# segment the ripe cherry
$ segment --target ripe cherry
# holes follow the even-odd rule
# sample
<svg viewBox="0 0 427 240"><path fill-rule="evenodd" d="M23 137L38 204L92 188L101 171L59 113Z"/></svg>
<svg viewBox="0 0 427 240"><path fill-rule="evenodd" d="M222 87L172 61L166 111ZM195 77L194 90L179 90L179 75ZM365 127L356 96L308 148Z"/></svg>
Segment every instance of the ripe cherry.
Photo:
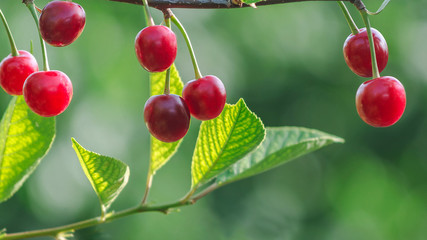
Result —
<svg viewBox="0 0 427 240"><path fill-rule="evenodd" d="M67 1L52 1L46 5L43 9L39 19L40 29L41 34L44 40L51 45L58 47L66 46L72 43L79 37L83 30L85 25L85 12L83 8L78 4L73 2Z"/></svg>
<svg viewBox="0 0 427 240"><path fill-rule="evenodd" d="M183 89L183 96L189 108L191 115L197 119L202 120L209 120L217 117L222 111L224 107L226 100L226 91L224 86L221 80L215 76L209 75L196 80L194 80L187 82Z"/></svg>
<svg viewBox="0 0 427 240"><path fill-rule="evenodd" d="M406 104L406 94L403 86L395 77L386 76L364 82L357 91L356 98L356 106L359 116L368 124L375 127L387 127L392 125L398 121L404 112Z"/></svg>
<svg viewBox="0 0 427 240"><path fill-rule="evenodd" d="M169 28L165 26L157 25L149 26L141 30L137 35L135 41L135 49L137 57L139 61L143 68L150 72L162 72L166 70L171 66L174 61L176 57L177 51L177 43L176 36L173 31Z"/></svg>
<svg viewBox="0 0 427 240"><path fill-rule="evenodd" d="M39 115L45 117L50 117L59 115L67 108L71 101L73 93L73 88L70 79L63 72L54 70L50 71L42 71L34 73L28 77L24 84L23 91L24 98L30 109Z"/></svg>
<svg viewBox="0 0 427 240"><path fill-rule="evenodd" d="M365 27L364 29L359 29L359 33L355 35L349 35L344 44L343 51L345 60L350 69L356 74L363 77L372 77L372 65L370 49L368 35ZM382 35L377 29L371 28L373 36L377 62L378 66L379 72L382 72L386 66L388 61L388 49L386 41Z"/></svg>
<svg viewBox="0 0 427 240"><path fill-rule="evenodd" d="M155 95L150 97L145 104L144 109L144 120L150 133L159 140L165 142L174 142L184 137L189 129L190 119L190 113L184 99L177 95L173 94L164 94L162 95Z"/></svg>
<svg viewBox="0 0 427 240"><path fill-rule="evenodd" d="M0 66L0 84L3 89L10 95L22 95L23 84L28 76L33 73L38 71L38 65L36 60L33 55L26 51L20 50L18 56L9 55L1 61Z"/></svg>

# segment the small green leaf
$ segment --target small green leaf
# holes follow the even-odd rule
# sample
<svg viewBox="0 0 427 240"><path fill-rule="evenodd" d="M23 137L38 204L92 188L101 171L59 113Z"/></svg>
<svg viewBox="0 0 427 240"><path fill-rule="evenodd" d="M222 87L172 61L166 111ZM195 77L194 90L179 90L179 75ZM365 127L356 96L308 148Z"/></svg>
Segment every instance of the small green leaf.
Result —
<svg viewBox="0 0 427 240"><path fill-rule="evenodd" d="M151 175L154 175L156 171L160 169L163 165L167 163L171 157L175 154L182 140L170 143L167 143L160 141L153 137L151 137L151 146L150 163L150 167L149 171ZM166 71L159 73L150 73L150 82L151 88L150 95L156 95L163 94L164 89L165 85ZM181 95L183 87L183 83L176 68L174 64L171 66L170 83L170 93L174 94Z"/></svg>
<svg viewBox="0 0 427 240"><path fill-rule="evenodd" d="M55 136L55 118L44 118L32 112L26 104L23 97L13 97L0 123L0 203L11 197L22 185L35 169L46 154L50 148Z"/></svg>
<svg viewBox="0 0 427 240"><path fill-rule="evenodd" d="M309 153L331 144L334 143L343 143L344 139L316 130L297 127L279 127L277 128L267 128L266 138L257 150L254 151L239 161L217 177L216 181L218 185L222 185L258 174L276 167L282 164L290 161L298 157Z"/></svg>
<svg viewBox="0 0 427 240"><path fill-rule="evenodd" d="M265 130L262 121L252 112L248 109L242 98L234 105L227 104L220 116L212 120L203 122L201 125L199 135L196 144L192 165L192 185L193 189L200 185L205 183L218 175L259 145L265 137Z"/></svg>
<svg viewBox="0 0 427 240"><path fill-rule="evenodd" d="M82 167L93 188L98 196L100 201L103 214L104 214L126 185L128 181L130 172L129 171L129 167L124 163L118 160L89 151L85 149L73 138L72 139L73 147L80 161Z"/></svg>

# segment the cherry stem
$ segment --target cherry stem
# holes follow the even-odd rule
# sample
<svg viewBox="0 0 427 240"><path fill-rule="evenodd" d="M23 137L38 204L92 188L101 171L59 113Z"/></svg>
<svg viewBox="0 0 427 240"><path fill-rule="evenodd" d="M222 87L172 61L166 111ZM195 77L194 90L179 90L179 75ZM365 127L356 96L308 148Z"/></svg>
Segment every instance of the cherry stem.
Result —
<svg viewBox="0 0 427 240"><path fill-rule="evenodd" d="M12 56L17 57L15 56L19 56L19 53L17 48L13 37L7 22L5 16L4 16L2 11L0 8L0 16L4 25L6 29L9 40L10 43Z"/></svg>
<svg viewBox="0 0 427 240"><path fill-rule="evenodd" d="M337 2L341 9L349 26L351 31L353 35L355 35L359 33L359 30L352 17L344 3L341 1L337 1Z"/></svg>
<svg viewBox="0 0 427 240"><path fill-rule="evenodd" d="M202 75L198 66L195 54L189 37L185 29L181 23L172 12L170 9L167 9L168 12L171 17L172 22L177 26L184 38L186 42L191 58L192 61L195 74L195 79L199 79L202 78Z"/></svg>
<svg viewBox="0 0 427 240"><path fill-rule="evenodd" d="M146 21L147 26L151 26L155 25L149 9L148 1L146 0L142 0L144 8L145 15Z"/></svg>
<svg viewBox="0 0 427 240"><path fill-rule="evenodd" d="M380 76L376 58L375 47L372 33L371 28L371 26L366 8L365 9L359 10L365 24L367 31L369 42L371 55L372 67L373 79L381 77Z"/></svg>
<svg viewBox="0 0 427 240"><path fill-rule="evenodd" d="M166 71L165 83L164 94L170 94L170 76L171 68L169 67ZM167 14L166 13L164 18L166 27L171 28L171 25L170 16Z"/></svg>
<svg viewBox="0 0 427 240"><path fill-rule="evenodd" d="M49 67L47 55L46 46L45 42L42 37L40 30L38 17L36 8L34 3L32 0L30 1L26 1L25 3L27 7L30 11L33 17L36 24L39 35L42 51L43 61L44 67L44 71L49 71Z"/></svg>

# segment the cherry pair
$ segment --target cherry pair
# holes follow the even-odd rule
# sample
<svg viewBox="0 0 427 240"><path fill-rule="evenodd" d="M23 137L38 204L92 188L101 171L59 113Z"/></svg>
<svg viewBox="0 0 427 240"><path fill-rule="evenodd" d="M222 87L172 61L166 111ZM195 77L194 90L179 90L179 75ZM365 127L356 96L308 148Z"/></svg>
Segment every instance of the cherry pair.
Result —
<svg viewBox="0 0 427 240"><path fill-rule="evenodd" d="M220 79L212 75L208 75L199 79L190 81L184 86L182 97L174 94L170 94L156 95L149 98L144 107L144 119L151 134L158 139L165 142L174 142L184 137L189 129L190 119L190 114L194 117L200 120L210 120L217 117L223 110L226 100L226 93L224 85Z"/></svg>
<svg viewBox="0 0 427 240"><path fill-rule="evenodd" d="M367 124L376 127L387 127L392 125L400 119L405 109L406 103L406 94L403 85L396 78L389 76L384 77L380 77L364 82L358 89L356 95L356 108L359 115ZM372 77L372 63L367 30L364 28L359 30L358 34L351 34L345 41L343 49L345 61L351 70L356 74L363 77ZM371 28L373 37L377 63L379 72L382 72L386 66L388 61L388 47L386 41L382 35L378 30Z"/></svg>

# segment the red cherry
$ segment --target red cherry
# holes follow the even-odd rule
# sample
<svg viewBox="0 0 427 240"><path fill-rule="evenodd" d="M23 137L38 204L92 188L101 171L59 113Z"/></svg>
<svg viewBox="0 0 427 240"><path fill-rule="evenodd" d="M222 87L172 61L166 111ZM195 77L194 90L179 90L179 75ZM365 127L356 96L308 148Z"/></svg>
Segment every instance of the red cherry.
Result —
<svg viewBox="0 0 427 240"><path fill-rule="evenodd" d="M137 57L139 61L143 68L150 72L162 72L166 70L171 66L174 61L176 57L177 51L177 43L176 36L172 30L165 26L157 25L153 26L150 26L143 29L137 34L135 41L135 49Z"/></svg>
<svg viewBox="0 0 427 240"><path fill-rule="evenodd" d="M369 41L367 33L366 28L364 28L359 30L359 34L353 35L354 34L349 35L344 44L343 51L345 60L350 69L356 74L363 77L372 77L372 65L370 49L369 45ZM386 41L382 35L377 29L371 28L373 36L377 62L379 71L381 73L387 65L388 59L388 49Z"/></svg>
<svg viewBox="0 0 427 240"><path fill-rule="evenodd" d="M173 94L164 94L162 95L155 95L150 97L145 104L144 109L144 120L150 133L159 140L165 142L174 142L184 137L189 129L190 119L190 113L184 99L177 95Z"/></svg>
<svg viewBox="0 0 427 240"><path fill-rule="evenodd" d="M51 45L58 47L66 46L72 43L79 37L83 30L85 25L85 12L83 8L78 4L73 2L67 1L52 1L46 5L43 9L39 19L40 29L41 34L44 40Z"/></svg>
<svg viewBox="0 0 427 240"><path fill-rule="evenodd" d="M356 106L359 116L368 124L375 127L387 127L392 125L400 119L405 109L406 103L406 94L403 86L395 77L386 76L364 82L357 91L356 98Z"/></svg>
<svg viewBox="0 0 427 240"><path fill-rule="evenodd" d="M67 75L60 71L42 71L34 73L28 77L24 84L23 91L24 98L30 109L39 115L45 117L50 117L59 115L67 108L71 101L73 93L73 89L72 84Z"/></svg>
<svg viewBox="0 0 427 240"><path fill-rule="evenodd" d="M187 82L183 89L183 96L189 108L191 115L197 119L202 120L209 120L217 117L222 111L224 107L226 100L226 91L224 86L221 80L215 76L209 75L211 76L206 76L199 79Z"/></svg>
<svg viewBox="0 0 427 240"><path fill-rule="evenodd" d="M23 84L28 76L33 73L38 71L38 65L36 60L33 55L26 51L19 51L19 56L15 56L9 55L1 61L0 66L0 85L8 94L13 95L22 95Z"/></svg>

